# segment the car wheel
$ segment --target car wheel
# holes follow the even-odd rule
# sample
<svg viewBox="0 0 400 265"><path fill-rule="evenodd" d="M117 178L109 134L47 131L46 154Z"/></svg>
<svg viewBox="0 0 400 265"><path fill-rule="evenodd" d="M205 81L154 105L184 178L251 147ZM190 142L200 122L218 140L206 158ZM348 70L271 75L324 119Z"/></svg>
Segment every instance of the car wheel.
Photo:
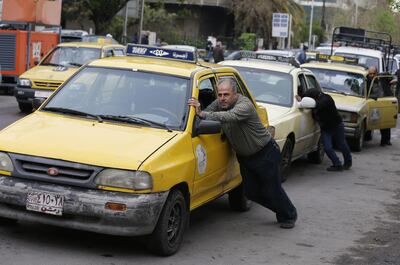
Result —
<svg viewBox="0 0 400 265"><path fill-rule="evenodd" d="M12 225L17 223L18 221L19 220L7 218L5 217L0 217L0 225Z"/></svg>
<svg viewBox="0 0 400 265"><path fill-rule="evenodd" d="M156 254L163 256L169 256L177 252L182 242L184 233L188 223L189 215L188 207L184 196L180 190L171 190L166 202L161 213L155 229L149 239L150 247Z"/></svg>
<svg viewBox="0 0 400 265"><path fill-rule="evenodd" d="M28 113L32 112L33 108L31 103L23 103L19 102L18 105L21 112Z"/></svg>
<svg viewBox="0 0 400 265"><path fill-rule="evenodd" d="M360 152L362 150L364 143L365 129L365 125L366 124L362 123L359 132L360 132L358 137L351 139L349 143L352 150L356 152Z"/></svg>
<svg viewBox="0 0 400 265"><path fill-rule="evenodd" d="M322 140L320 136L320 138L318 142L317 150L314 151L308 154L307 157L310 162L317 164L321 164L323 160L325 153L323 146Z"/></svg>
<svg viewBox="0 0 400 265"><path fill-rule="evenodd" d="M282 151L281 168L281 180L282 182L286 181L289 174L290 169L291 165L291 161L293 149L293 140L292 142L291 138L287 138L287 139L284 146Z"/></svg>
<svg viewBox="0 0 400 265"><path fill-rule="evenodd" d="M229 204L232 210L236 211L243 212L250 210L251 206L251 201L247 199L245 195L243 183L242 183L228 193L229 199Z"/></svg>

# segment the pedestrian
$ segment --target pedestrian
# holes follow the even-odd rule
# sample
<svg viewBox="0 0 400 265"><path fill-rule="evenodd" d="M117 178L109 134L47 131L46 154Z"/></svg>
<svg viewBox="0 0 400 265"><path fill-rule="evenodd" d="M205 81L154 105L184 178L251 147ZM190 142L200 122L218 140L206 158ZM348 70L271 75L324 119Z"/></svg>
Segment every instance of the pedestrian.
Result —
<svg viewBox="0 0 400 265"><path fill-rule="evenodd" d="M214 63L218 63L219 62L224 61L224 52L222 47L222 43L219 41L218 40L214 49L213 48L213 53Z"/></svg>
<svg viewBox="0 0 400 265"><path fill-rule="evenodd" d="M197 116L203 119L221 121L223 131L236 154L239 163L245 194L247 198L258 203L274 212L281 228L293 228L297 219L297 211L284 190L281 185L280 167L281 157L279 147L269 133L262 123L252 102L246 97L239 94L236 81L231 78L223 78L218 83L218 98L209 105L205 110L201 111L201 106L198 100L194 98L189 99L188 105L195 107Z"/></svg>
<svg viewBox="0 0 400 265"><path fill-rule="evenodd" d="M307 57L306 52L308 51L308 47L305 45L304 44L303 48L297 58L297 59L301 65L302 64L303 64L307 62Z"/></svg>
<svg viewBox="0 0 400 265"><path fill-rule="evenodd" d="M371 90L368 97L376 100L381 97L388 96L392 96L392 94L390 90L389 84L387 84L386 89L382 88L379 78L375 78L377 75L377 67L375 66L371 66L368 70L367 85L368 89L372 89ZM389 128L382 128L384 129L380 129L381 137L381 141L379 145L383 147L388 145L392 145L390 141L391 135L391 129ZM372 87L371 85L372 82Z"/></svg>
<svg viewBox="0 0 400 265"><path fill-rule="evenodd" d="M344 125L341 117L337 110L335 103L331 96L322 92L322 91L316 88L308 89L304 94L304 97L308 97L313 98L316 102L316 106L313 110L313 116L320 126L321 132L321 137L325 152L333 164L326 169L329 171L341 171L344 169L349 170L352 165L352 158L350 150L345 138ZM333 142L335 142L339 150L342 152L344 162L343 165L333 149Z"/></svg>
<svg viewBox="0 0 400 265"><path fill-rule="evenodd" d="M210 38L207 41L206 47L205 50L206 50L206 54L205 61L208 62L210 61L211 57L213 57L213 45Z"/></svg>

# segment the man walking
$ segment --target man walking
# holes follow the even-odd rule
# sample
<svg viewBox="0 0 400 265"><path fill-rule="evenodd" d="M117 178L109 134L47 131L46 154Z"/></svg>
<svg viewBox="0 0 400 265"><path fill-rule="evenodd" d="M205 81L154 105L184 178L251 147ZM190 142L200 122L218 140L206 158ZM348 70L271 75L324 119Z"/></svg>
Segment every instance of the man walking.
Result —
<svg viewBox="0 0 400 265"><path fill-rule="evenodd" d="M341 171L344 169L349 169L352 165L352 158L350 150L345 138L344 129L344 125L341 117L336 108L334 101L330 95L324 93L318 89L314 88L306 91L303 97L312 97L316 102L316 107L313 111L313 115L319 124L321 129L321 136L325 152L332 162L332 166L327 168L328 171ZM338 148L343 154L344 163L343 165L333 149L333 141L336 143Z"/></svg>
<svg viewBox="0 0 400 265"><path fill-rule="evenodd" d="M297 219L297 213L296 209L281 186L280 169L281 154L278 146L266 129L262 123L253 104L248 98L237 93L237 85L234 79L226 78L218 81L218 98L203 111L198 100L194 98L189 99L188 105L195 107L197 116L202 119L215 120L220 121L224 132L232 147L236 153L239 164L244 186L246 197L275 212L277 220L280 224L280 228L293 228Z"/></svg>

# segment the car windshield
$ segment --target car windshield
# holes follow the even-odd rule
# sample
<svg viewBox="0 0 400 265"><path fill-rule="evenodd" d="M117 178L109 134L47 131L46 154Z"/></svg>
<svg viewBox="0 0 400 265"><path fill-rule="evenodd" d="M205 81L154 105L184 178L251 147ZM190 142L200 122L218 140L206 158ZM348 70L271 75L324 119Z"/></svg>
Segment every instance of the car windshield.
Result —
<svg viewBox="0 0 400 265"><path fill-rule="evenodd" d="M284 73L260 69L251 68L243 67L234 67L239 70L250 90L256 101L260 102L289 107L293 105L293 88L291 75Z"/></svg>
<svg viewBox="0 0 400 265"><path fill-rule="evenodd" d="M136 123L142 120L141 125L167 128L180 130L184 129L184 123L187 111L188 111L187 102L189 95L190 80L184 78L153 73L148 73L136 71L93 67L86 67L67 82L41 110L57 111L61 113L76 114L92 117L97 117L100 121L105 120L112 120L113 122Z"/></svg>
<svg viewBox="0 0 400 265"><path fill-rule="evenodd" d="M359 64L365 65L368 67L374 66L378 69L380 69L379 64L379 58L375 57L368 56L364 55L355 54L340 52L338 52L334 55L341 56L355 58L357 58Z"/></svg>
<svg viewBox="0 0 400 265"><path fill-rule="evenodd" d="M75 47L58 47L50 53L44 60L40 65L62 66L66 66L68 67L72 66L79 67L86 63L90 62L92 60L97 59L101 57L101 49L97 48Z"/></svg>
<svg viewBox="0 0 400 265"><path fill-rule="evenodd" d="M365 82L366 78L361 74L342 71L327 69L312 68L308 67L307 69L311 70L314 73L323 89L330 92L335 92L349 95L360 96L365 96Z"/></svg>

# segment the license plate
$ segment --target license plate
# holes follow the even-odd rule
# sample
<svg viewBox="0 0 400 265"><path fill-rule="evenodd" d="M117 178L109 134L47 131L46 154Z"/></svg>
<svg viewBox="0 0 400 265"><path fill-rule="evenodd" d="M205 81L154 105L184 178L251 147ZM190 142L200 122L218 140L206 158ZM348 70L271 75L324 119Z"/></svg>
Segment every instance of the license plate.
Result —
<svg viewBox="0 0 400 265"><path fill-rule="evenodd" d="M32 211L40 212L48 214L57 215L61 216L62 215L64 200L64 196L57 194L42 192L30 191L32 192L28 192L26 202L26 209Z"/></svg>
<svg viewBox="0 0 400 265"><path fill-rule="evenodd" d="M35 92L34 96L38 98L47 98L54 92L52 91L35 91Z"/></svg>

